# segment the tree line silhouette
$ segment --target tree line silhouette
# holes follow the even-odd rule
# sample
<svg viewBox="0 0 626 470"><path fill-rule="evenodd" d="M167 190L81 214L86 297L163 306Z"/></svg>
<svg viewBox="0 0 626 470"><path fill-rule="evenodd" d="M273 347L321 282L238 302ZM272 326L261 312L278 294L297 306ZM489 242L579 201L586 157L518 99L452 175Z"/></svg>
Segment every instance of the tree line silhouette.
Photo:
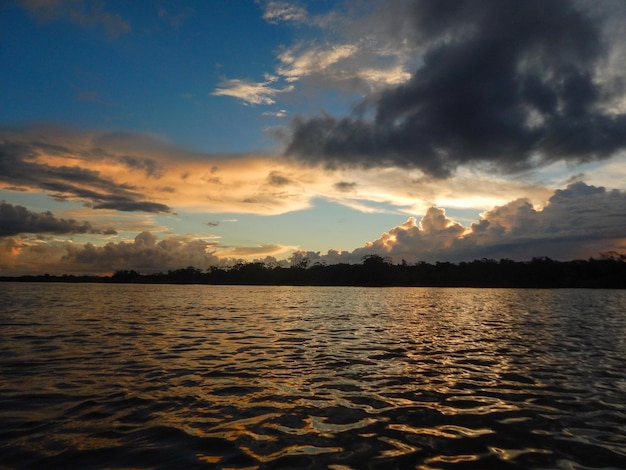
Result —
<svg viewBox="0 0 626 470"><path fill-rule="evenodd" d="M141 274L134 270L119 270L110 276L55 276L47 275L12 278L4 277L0 280L74 282L151 283L237 285L299 285L322 286L399 286L466 287L528 287L551 288L574 287L597 288L626 288L626 254L602 253L599 259L591 258L587 260L558 261L545 257L534 258L530 261L496 260L485 258L468 262L451 263L445 262L408 264L404 261L395 265L388 259L378 255L369 255L364 257L361 264L311 264L307 258L300 259L288 267L269 265L261 262L239 263L229 267L211 267L204 271L190 266L186 268L151 274Z"/></svg>

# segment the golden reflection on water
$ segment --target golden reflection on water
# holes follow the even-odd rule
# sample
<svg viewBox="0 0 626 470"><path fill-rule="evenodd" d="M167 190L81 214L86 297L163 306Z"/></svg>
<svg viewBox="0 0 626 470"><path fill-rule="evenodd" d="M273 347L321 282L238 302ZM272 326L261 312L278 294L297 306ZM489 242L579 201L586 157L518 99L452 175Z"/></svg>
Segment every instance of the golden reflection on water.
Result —
<svg viewBox="0 0 626 470"><path fill-rule="evenodd" d="M392 446L394 448L381 451L379 458L395 458L403 456L414 453L421 449L403 442L400 440L384 436L382 436L377 439Z"/></svg>
<svg viewBox="0 0 626 470"><path fill-rule="evenodd" d="M196 454L197 457L200 462L202 462L213 465L218 463L222 460L222 456L210 455ZM252 467L255 468L259 468L257 467Z"/></svg>
<svg viewBox="0 0 626 470"><path fill-rule="evenodd" d="M428 458L424 461L425 465L420 465L418 468L421 470L438 470L442 467L432 467L427 464L436 463L463 464L463 463L476 461L480 459L480 455L468 454L464 455L462 454L450 456L448 455L440 455Z"/></svg>
<svg viewBox="0 0 626 470"><path fill-rule="evenodd" d="M344 448L338 447L318 447L310 445L292 445L271 454L260 454L244 446L241 447L242 450L257 460L264 463L270 462L276 460L281 457L287 456L308 455L313 455L342 452Z"/></svg>
<svg viewBox="0 0 626 470"><path fill-rule="evenodd" d="M551 454L551 451L544 449L529 448L519 449L508 449L493 447L488 447L490 451L495 454L501 459L507 461L512 461L525 454L533 453L544 454Z"/></svg>
<svg viewBox="0 0 626 470"><path fill-rule="evenodd" d="M425 427L416 427L403 424L390 424L387 428L400 431L404 433L419 434L445 438L448 439L457 439L465 437L478 437L495 433L492 429L483 428L473 429L455 425L445 425Z"/></svg>
<svg viewBox="0 0 626 470"><path fill-rule="evenodd" d="M504 289L396 289L187 286L42 286L40 291L22 291L12 302L16 305L32 296L30 307L5 315L0 350L0 365L6 373L0 386L0 411L8 429L18 435L6 445L15 452L40 456L42 468L47 457L79 452L88 468L103 451L119 461L136 451L154 455L153 467L168 467L158 459L189 449L196 462L226 468L255 468L290 462L336 469L359 468L370 462L416 468L448 468L481 461L479 466L495 468L499 465L554 467L559 460L592 466L585 454L607 455L600 465L619 468L625 461L626 436L621 421L626 413L626 377L623 369L626 299L624 293L592 293Z"/></svg>

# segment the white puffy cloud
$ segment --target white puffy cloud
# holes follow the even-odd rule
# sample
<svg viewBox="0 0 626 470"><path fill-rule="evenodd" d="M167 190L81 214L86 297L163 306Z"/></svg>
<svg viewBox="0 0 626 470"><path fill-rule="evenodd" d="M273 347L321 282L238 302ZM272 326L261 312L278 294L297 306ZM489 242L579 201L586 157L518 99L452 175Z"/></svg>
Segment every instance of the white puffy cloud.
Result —
<svg viewBox="0 0 626 470"><path fill-rule="evenodd" d="M533 257L542 256L566 260L592 257L609 250L622 251L626 249L626 193L576 182L563 189L556 190L543 208L536 208L527 198L519 198L501 206L497 206L483 213L479 221L466 227L447 217L444 208L430 207L419 223L414 217L383 234L377 239L351 252L339 253L331 250L327 255L307 254L313 260L328 262L360 262L364 256L372 254L387 256L397 262L403 259L407 261L460 261L487 258L507 258L527 260Z"/></svg>
<svg viewBox="0 0 626 470"><path fill-rule="evenodd" d="M294 92L300 89L317 90L330 88L359 93L369 93L378 91L390 85L397 85L409 80L413 69L418 58L409 38L401 35L400 30L413 35L406 12L407 7L400 2L365 2L356 7L350 4L340 5L326 13L312 14L296 3L279 1L268 1L263 3L263 18L270 23L284 22L308 27L308 33L299 28L298 39L290 44L284 44L276 53L277 67L261 81L239 79L223 80L212 94L238 98L246 104L275 104L279 94Z"/></svg>

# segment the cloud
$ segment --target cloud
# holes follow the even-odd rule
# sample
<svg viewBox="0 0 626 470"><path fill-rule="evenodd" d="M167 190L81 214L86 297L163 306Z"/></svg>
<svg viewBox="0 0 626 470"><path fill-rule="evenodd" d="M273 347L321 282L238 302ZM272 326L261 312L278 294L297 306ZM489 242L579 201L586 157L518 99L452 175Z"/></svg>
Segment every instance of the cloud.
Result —
<svg viewBox="0 0 626 470"><path fill-rule="evenodd" d="M109 197L107 201L93 205L93 209L113 209L119 211L130 212L141 211L145 212L162 213L170 212L168 205L153 202L141 201L129 201L124 198L117 199Z"/></svg>
<svg viewBox="0 0 626 470"><path fill-rule="evenodd" d="M270 244L251 247L225 247L215 241L189 236L171 235L161 239L149 231L143 231L130 241L109 242L101 246L92 243L76 244L61 241L44 243L36 240L23 240L12 238L0 238L0 274L19 275L36 273L65 274L105 274L120 270L135 270L142 273L154 273L185 268L189 266L204 270L212 266L229 266L246 259L276 255L290 251L293 247Z"/></svg>
<svg viewBox="0 0 626 470"><path fill-rule="evenodd" d="M287 117L288 114L286 110L282 109L279 110L274 112L263 112L262 115L264 116L268 116L278 118L283 118Z"/></svg>
<svg viewBox="0 0 626 470"><path fill-rule="evenodd" d="M267 179L268 185L280 187L289 185L294 183L287 177L286 177L277 171L273 171L269 173Z"/></svg>
<svg viewBox="0 0 626 470"><path fill-rule="evenodd" d="M127 165L129 167L135 169L139 169L144 171L147 177L159 178L162 176L163 170L162 165L152 159L146 158L137 158L130 156L125 155L125 156L120 157L120 161Z"/></svg>
<svg viewBox="0 0 626 470"><path fill-rule="evenodd" d="M354 55L358 50L358 46L354 44L328 44L314 48L298 46L283 51L278 57L281 63L277 71L279 75L285 78L288 82L292 82L301 79L302 77L328 70L340 62Z"/></svg>
<svg viewBox="0 0 626 470"><path fill-rule="evenodd" d="M13 238L0 238L0 272L4 275L20 275L37 273L39 275L43 266L44 270L49 266L53 267L54 263L50 263L50 255L54 252L52 256L56 261L64 252L58 251L58 247L48 244L28 243L22 240Z"/></svg>
<svg viewBox="0 0 626 470"><path fill-rule="evenodd" d="M353 182L349 182L341 181L336 183L335 182L334 186L338 191L347 193L355 191L356 187L357 187L357 183Z"/></svg>
<svg viewBox="0 0 626 470"><path fill-rule="evenodd" d="M250 247L240 246L222 250L216 252L215 254L221 258L228 259L260 257L277 255L286 252L294 247L286 247L282 245L272 244L264 244Z"/></svg>
<svg viewBox="0 0 626 470"><path fill-rule="evenodd" d="M410 79L409 70L415 62L415 52L406 46L406 38L397 36L398 28L395 20L404 16L398 12L394 17L387 14L382 2L359 2L358 6L343 3L325 13L317 14L310 13L294 2L266 1L261 3L264 11L263 18L272 24L285 23L298 27L298 39L296 43L284 45L277 49L276 56L277 66L261 82L239 79L224 80L212 94L238 98L246 104L275 104L282 94L298 92L317 92L331 88L358 94L376 92L387 86L400 84ZM404 10L403 2L391 1L389 10Z"/></svg>
<svg viewBox="0 0 626 470"><path fill-rule="evenodd" d="M118 14L106 11L104 2L97 0L18 0L18 4L30 12L38 21L43 22L59 21L63 20L68 21L73 24L85 28L93 28L100 27L104 29L109 37L113 39L118 37L131 31L130 25Z"/></svg>
<svg viewBox="0 0 626 470"><path fill-rule="evenodd" d="M186 19L193 14L192 10L188 7L186 8L179 3L181 2L168 2L168 4L163 4L157 5L157 14L160 19L168 24L171 28L177 29L181 27Z"/></svg>
<svg viewBox="0 0 626 470"><path fill-rule="evenodd" d="M206 222L206 225L210 227L216 227L223 223L236 223L239 221L236 219L224 219L220 220L213 220Z"/></svg>
<svg viewBox="0 0 626 470"><path fill-rule="evenodd" d="M305 192L298 182L318 179L316 172L272 156L244 155L221 155L191 152L151 135L137 133L100 131L82 131L59 127L29 126L25 127L0 128L0 186L15 191L42 192L59 201L78 201L91 208L124 211L144 211L154 213L173 213L171 206L186 210L218 213L233 212L276 214L309 207L314 194Z"/></svg>
<svg viewBox="0 0 626 470"><path fill-rule="evenodd" d="M444 208L430 207L418 225L415 218L411 217L403 224L392 229L373 242L369 243L363 248L356 249L352 254L359 259L369 254L382 254L395 258L400 257L411 260L429 258L436 253L442 257L437 260L450 258L450 249L456 249L465 231L462 225L446 217Z"/></svg>
<svg viewBox="0 0 626 470"><path fill-rule="evenodd" d="M572 241L579 241L625 238L626 232L623 222L626 215L626 194L618 190L607 191L604 187L590 186L581 181L569 185L564 189L557 189L546 205L542 210L537 210L526 199L519 199L501 207L497 207L485 213L481 222L472 226L472 231L479 240L491 243L496 241L501 233L518 242L550 241L555 240L559 242Z"/></svg>
<svg viewBox="0 0 626 470"><path fill-rule="evenodd" d="M267 105L276 103L275 96L278 94L292 91L294 86L287 86L280 88L271 85L276 82L275 77L269 77L266 81L258 83L246 80L236 79L226 79L221 82L219 87L210 94L217 96L229 96L242 100L245 104L254 105L260 104Z"/></svg>
<svg viewBox="0 0 626 470"><path fill-rule="evenodd" d="M536 208L528 199L520 198L485 212L479 221L465 227L446 216L445 210L437 207L430 208L419 222L412 216L402 224L393 228L374 241L349 253L343 253L343 259L358 263L367 254L377 254L391 257L394 261L457 261L487 258L513 258L525 261L536 256L546 256L558 259L575 259L596 256L602 251L613 249L620 251L626 248L626 193L576 182L563 189L556 190L542 209ZM319 259L337 259L337 253L333 252Z"/></svg>
<svg viewBox="0 0 626 470"><path fill-rule="evenodd" d="M271 155L239 154L211 154L188 151L156 136L141 133L79 130L61 127L25 126L0 129L0 186L7 190L45 193L58 201L78 202L91 209L97 209L103 213L108 209L120 212L144 211L148 214L171 214L175 212L236 213L275 215L312 207L317 199L324 199L365 212L391 211L406 214L423 213L432 205L481 211L526 195L539 204L547 198L549 191L541 184L500 178L496 175L480 174L467 170L459 170L454 178L439 180L425 178L421 170L396 168L374 169L351 168L330 170ZM614 166L606 174L618 181L624 170ZM84 211L78 217L90 220L93 216ZM599 177L593 184L607 184ZM10 195L1 196L10 202ZM562 185L564 180L551 184Z"/></svg>
<svg viewBox="0 0 626 470"><path fill-rule="evenodd" d="M281 22L304 23L307 19L307 11L301 6L293 3L281 1L266 1L263 6L264 10L262 18L270 23L276 24Z"/></svg>
<svg viewBox="0 0 626 470"><path fill-rule="evenodd" d="M94 208L105 208L126 211L171 212L167 205L146 200L136 186L127 182L116 182L111 176L107 176L101 171L85 167L95 168L100 164L105 171L110 171L110 166L101 163L111 160L121 167L140 170L150 176L158 177L159 166L150 160L123 156L114 156L97 147L86 147L75 136L62 142L55 142L59 137L30 136L28 130L24 133L0 129L0 134L3 138L0 142L0 182L10 187L26 190L42 190L58 200L80 200Z"/></svg>
<svg viewBox="0 0 626 470"><path fill-rule="evenodd" d="M403 259L409 262L462 261L485 258L507 258L526 260L539 256L568 260L597 256L601 252L613 250L620 252L626 251L626 229L623 224L626 214L626 192L577 182L555 191L542 208L533 204L527 199L519 198L484 212L478 221L465 226L449 217L443 208L430 207L419 221L414 217L382 234L379 238L352 251L329 250L326 254L309 251L296 251L295 256L306 256L314 263L360 263L365 255L378 254L399 262ZM202 269L215 265L220 266L231 265L241 259L265 259L290 253L295 247L275 244L267 244L248 247L235 247L223 245L212 238L193 236L168 236L162 239L147 231L141 233L132 241L110 242L101 246L91 243L80 244L5 236L26 233L80 233L99 230L86 223L60 219L46 213L37 214L20 207L4 204L0 213L5 237L0 237L0 273L16 275L32 273L109 273L118 269L134 269L141 272L159 272L191 266ZM18 215L6 216L7 210Z"/></svg>
<svg viewBox="0 0 626 470"><path fill-rule="evenodd" d="M95 228L89 222L85 221L80 222L73 219L56 218L50 211L39 213L33 212L22 206L9 204L4 201L0 201L0 237L14 236L21 234L103 234L110 235L118 233L113 228Z"/></svg>
<svg viewBox="0 0 626 470"><path fill-rule="evenodd" d="M619 85L625 74L608 60L623 48L620 34L605 34L603 27L618 14L623 19L626 13L623 8L608 5L592 10L579 2L570 1L556 2L500 0L476 1L449 1L413 0L398 8L399 2L385 2L383 20L386 25L396 24L404 33L417 60L411 78L365 97L352 115L342 117L322 116L294 119L286 153L305 162L322 162L329 167L374 167L395 166L420 169L429 175L441 178L451 176L459 165L485 164L505 172L514 172L561 160L577 163L607 158L626 148L626 111L617 105L623 98L623 88ZM392 41L396 36L388 29L378 30ZM293 65L292 70L305 70Z"/></svg>
<svg viewBox="0 0 626 470"><path fill-rule="evenodd" d="M133 242L110 242L103 246L96 246L90 243L79 246L65 245L66 254L60 260L61 264L88 272L101 273L114 271L120 269L133 269L143 273L161 272L193 266L199 269L205 269L213 265L218 265L222 263L214 254L214 243L199 239L192 239L182 236L170 236L161 240L149 232L142 232L136 236Z"/></svg>
<svg viewBox="0 0 626 470"><path fill-rule="evenodd" d="M275 72L277 76L289 83L302 82L302 85L314 89L334 88L351 92L364 93L378 92L386 86L399 84L407 81L411 76L407 69L407 62L411 61L402 48L391 48L381 44L380 40L367 34L366 39L358 36L318 42L301 42L281 50L277 57L279 64Z"/></svg>

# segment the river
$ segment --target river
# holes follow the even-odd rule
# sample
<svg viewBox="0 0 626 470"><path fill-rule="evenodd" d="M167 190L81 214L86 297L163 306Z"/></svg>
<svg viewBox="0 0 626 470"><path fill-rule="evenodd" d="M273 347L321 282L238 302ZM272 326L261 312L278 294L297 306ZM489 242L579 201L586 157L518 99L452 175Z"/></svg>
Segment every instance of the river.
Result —
<svg viewBox="0 0 626 470"><path fill-rule="evenodd" d="M28 283L1 283L0 294L0 468L327 468L337 470L368 468L626 468L626 292L605 290L306 287Z"/></svg>

